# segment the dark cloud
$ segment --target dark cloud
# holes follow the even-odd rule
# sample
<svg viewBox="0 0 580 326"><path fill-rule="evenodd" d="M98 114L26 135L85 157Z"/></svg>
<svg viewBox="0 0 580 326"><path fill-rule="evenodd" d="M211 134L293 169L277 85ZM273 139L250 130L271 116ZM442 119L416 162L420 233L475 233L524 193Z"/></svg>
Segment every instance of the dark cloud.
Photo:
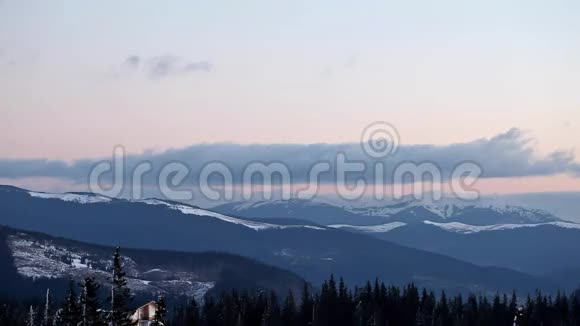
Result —
<svg viewBox="0 0 580 326"><path fill-rule="evenodd" d="M213 67L211 63L207 61L193 61L172 55L167 55L144 58L136 55L133 55L126 58L123 64L124 67L127 67L133 70L142 72L152 79L160 79L176 75L180 75L198 72L210 72Z"/></svg>
<svg viewBox="0 0 580 326"><path fill-rule="evenodd" d="M573 154L568 152L555 152L540 158L534 151L530 139L518 129L512 129L495 137L448 145L421 145L401 146L395 154L383 160L387 169L387 176L391 175L395 167L402 162L432 162L439 166L444 177L448 177L456 165L465 161L475 162L483 168L483 178L541 176L568 173L580 176L580 165L576 162ZM195 179L206 163L217 161L226 164L233 173L235 182L240 182L245 168L251 162L283 162L291 172L294 183L308 181L308 173L314 163L322 161L330 162L333 167L337 153L344 153L349 161L364 161L368 166L370 181L371 166L377 160L367 157L358 143L349 144L312 144L308 145L290 144L255 145L223 144L203 144L157 153L149 153L127 156L127 171L132 171L135 166L141 162L147 161L152 163L154 171L144 182L155 182L156 171L169 162L181 162L189 167L191 178ZM36 177L57 177L86 182L91 167L100 161L80 161L70 164L58 161L36 160L0 160L0 177L9 178ZM335 181L334 171L321 175L321 181L326 183ZM111 157L103 159L110 162Z"/></svg>
<svg viewBox="0 0 580 326"><path fill-rule="evenodd" d="M139 56L133 55L128 57L127 58L124 63L124 66L134 69L138 69L141 61L141 59Z"/></svg>

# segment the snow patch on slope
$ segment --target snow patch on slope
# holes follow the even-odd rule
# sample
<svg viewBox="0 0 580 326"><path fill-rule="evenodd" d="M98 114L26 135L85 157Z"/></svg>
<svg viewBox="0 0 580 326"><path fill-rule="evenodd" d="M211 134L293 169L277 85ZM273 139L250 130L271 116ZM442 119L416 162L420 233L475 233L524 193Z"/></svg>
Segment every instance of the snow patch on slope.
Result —
<svg viewBox="0 0 580 326"><path fill-rule="evenodd" d="M87 254L79 251L73 251L57 247L50 243L30 241L23 236L11 235L8 239L8 243L13 255L16 268L21 275L35 279L40 278L62 278L68 275L80 273L81 274L91 269L91 263Z"/></svg>
<svg viewBox="0 0 580 326"><path fill-rule="evenodd" d="M264 200L256 201L238 202L232 204L232 210L240 212L245 210L258 208L265 206L277 207L279 209L288 209L288 213L292 212L291 208L295 205L302 208L306 207L329 206L326 204L318 201L301 199L297 198L289 199Z"/></svg>
<svg viewBox="0 0 580 326"><path fill-rule="evenodd" d="M465 234L471 234L481 232L491 231L510 230L521 228L530 228L544 226L551 226L569 229L580 229L580 224L565 222L553 222L529 224L512 224L478 225L472 225L456 222L439 223L426 220L422 222L425 224L434 226L450 232ZM329 225L329 227L340 229L353 230L365 233L385 233L400 227L406 226L408 224L401 222L391 222L386 224L366 226L359 226L343 224Z"/></svg>
<svg viewBox="0 0 580 326"><path fill-rule="evenodd" d="M506 224L488 225L482 226L470 225L462 223L457 222L443 223L439 223L428 221L424 221L423 223L434 226L438 227L447 231L464 234L469 234L487 231L510 230L520 228L527 228L543 226L552 226L570 229L580 229L580 224L573 223L567 222L554 222L531 224Z"/></svg>
<svg viewBox="0 0 580 326"><path fill-rule="evenodd" d="M85 204L94 203L106 203L111 201L112 199L104 196L93 194L83 194L67 193L59 194L53 193L31 192L27 192L33 197L47 199L57 199L69 202L73 202Z"/></svg>
<svg viewBox="0 0 580 326"><path fill-rule="evenodd" d="M68 278L79 281L88 275L95 277L100 284L107 284L110 274L111 260L108 254L100 254L95 252L80 250L75 247L63 246L48 240L36 240L25 234L20 233L8 236L7 242L12 254L17 272L22 276L34 279L64 279ZM192 272L184 271L174 272L156 268L141 273L135 261L130 257L124 256L123 261L127 275L128 285L133 291L151 293L167 292L190 296L194 296L196 300L202 300L206 293L215 286L215 281L200 280L198 275Z"/></svg>
<svg viewBox="0 0 580 326"><path fill-rule="evenodd" d="M355 230L366 233L383 233L388 232L394 229L407 225L406 223L400 222L393 222L384 224L379 225L363 226L348 225L344 224L329 225L329 227L341 229L350 229Z"/></svg>
<svg viewBox="0 0 580 326"><path fill-rule="evenodd" d="M172 209L180 211L184 214L191 215L212 217L227 222L240 225L256 230L256 231L270 229L304 228L308 228L318 230L325 230L325 228L307 225L282 225L267 223L244 220L207 210L190 206L170 203L156 199L148 199L141 202L152 205L164 205Z"/></svg>

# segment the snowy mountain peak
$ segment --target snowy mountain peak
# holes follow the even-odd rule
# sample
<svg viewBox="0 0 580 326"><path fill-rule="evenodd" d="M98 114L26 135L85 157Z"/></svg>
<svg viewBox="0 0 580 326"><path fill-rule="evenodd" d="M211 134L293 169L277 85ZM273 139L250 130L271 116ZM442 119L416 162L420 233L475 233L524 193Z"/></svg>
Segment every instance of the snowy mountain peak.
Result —
<svg viewBox="0 0 580 326"><path fill-rule="evenodd" d="M346 225L344 224L330 225L329 227L340 229L344 229L348 230L357 231L364 233L381 233L388 232L397 228L402 227L408 224L401 222L392 222L384 224L379 225L361 226Z"/></svg>
<svg viewBox="0 0 580 326"><path fill-rule="evenodd" d="M424 219L431 220L438 222L444 221L449 222L453 221L462 222L468 222L468 224L485 225L491 225L501 223L521 224L554 222L562 220L550 213L540 209L504 204L495 205L488 203L472 204L474 203L452 202L432 203L428 204L417 201L407 201L383 206L348 208L351 212L362 215L383 217L389 219L402 219L406 216L413 217L417 217L420 213Z"/></svg>

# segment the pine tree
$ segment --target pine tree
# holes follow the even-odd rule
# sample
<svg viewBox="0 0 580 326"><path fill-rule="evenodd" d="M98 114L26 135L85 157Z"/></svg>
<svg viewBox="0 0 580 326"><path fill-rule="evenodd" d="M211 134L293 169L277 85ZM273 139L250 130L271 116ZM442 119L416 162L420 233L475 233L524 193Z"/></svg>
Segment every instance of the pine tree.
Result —
<svg viewBox="0 0 580 326"><path fill-rule="evenodd" d="M306 326L311 325L312 320L313 316L313 305L312 298L310 294L308 284L304 283L301 301L300 312L300 322L302 326Z"/></svg>
<svg viewBox="0 0 580 326"><path fill-rule="evenodd" d="M317 295L313 301L312 310L312 316L311 321L309 324L309 325L314 326L320 326L321 324L318 318L319 314L318 308L318 304L320 297L318 296Z"/></svg>
<svg viewBox="0 0 580 326"><path fill-rule="evenodd" d="M52 314L52 300L50 296L50 289L47 289L45 300L45 305L43 313L43 318L41 324L43 326L51 326L53 317Z"/></svg>
<svg viewBox="0 0 580 326"><path fill-rule="evenodd" d="M518 309L517 296L515 291L513 291L509 305L509 311L511 316L515 316L518 311Z"/></svg>
<svg viewBox="0 0 580 326"><path fill-rule="evenodd" d="M266 307L264 309L261 321L261 326L281 326L281 310L279 304L278 298L275 292L272 291L266 303ZM293 316L296 317L296 315Z"/></svg>
<svg viewBox="0 0 580 326"><path fill-rule="evenodd" d="M156 326L162 326L166 325L166 319L167 309L166 305L165 296L164 295L160 295L158 299L156 312L154 318L153 325Z"/></svg>
<svg viewBox="0 0 580 326"><path fill-rule="evenodd" d="M54 314L54 316L52 320L52 326L63 326L61 315L62 313L62 309L57 309Z"/></svg>
<svg viewBox="0 0 580 326"><path fill-rule="evenodd" d="M111 291L111 295L109 299L111 304L111 310L109 318L112 326L127 326L131 325L130 312L128 306L132 298L131 295L130 290L127 285L126 275L123 269L122 259L120 253L120 249L118 246L114 252L111 284L112 282Z"/></svg>
<svg viewBox="0 0 580 326"><path fill-rule="evenodd" d="M296 323L295 319L297 315L295 302L293 294L291 290L290 290L285 300L282 310L281 314L282 324L284 326L294 326L297 324Z"/></svg>
<svg viewBox="0 0 580 326"><path fill-rule="evenodd" d="M450 324L449 311L448 303L446 295L444 291L443 291L441 295L440 299L436 306L435 311L435 325L438 325L445 326Z"/></svg>
<svg viewBox="0 0 580 326"><path fill-rule="evenodd" d="M83 283L79 301L80 305L81 316L79 324L83 326L101 326L105 325L105 323L101 311L100 304L98 298L98 291L100 287L93 277L86 277Z"/></svg>
<svg viewBox="0 0 580 326"><path fill-rule="evenodd" d="M220 315L220 308L218 304L214 301L215 300L211 297L204 299L203 309L201 309L202 313L202 325L219 325L222 319Z"/></svg>
<svg viewBox="0 0 580 326"><path fill-rule="evenodd" d="M241 312L238 312L238 314L235 326L245 326L244 320Z"/></svg>
<svg viewBox="0 0 580 326"><path fill-rule="evenodd" d="M431 325L433 322L433 316L436 300L433 292L427 292L426 289L423 289L421 297L420 307L422 316L426 325Z"/></svg>
<svg viewBox="0 0 580 326"><path fill-rule="evenodd" d="M185 325L192 326L197 326L201 325L199 307L194 297L191 300L191 301L187 307L185 309Z"/></svg>
<svg viewBox="0 0 580 326"><path fill-rule="evenodd" d="M69 289L66 297L62 305L54 319L54 324L61 326L77 326L80 321L80 313L79 308L77 304L75 291L74 288L74 282L71 280L69 284Z"/></svg>
<svg viewBox="0 0 580 326"><path fill-rule="evenodd" d="M26 326L36 326L36 312L33 306L31 305L29 309L29 311Z"/></svg>

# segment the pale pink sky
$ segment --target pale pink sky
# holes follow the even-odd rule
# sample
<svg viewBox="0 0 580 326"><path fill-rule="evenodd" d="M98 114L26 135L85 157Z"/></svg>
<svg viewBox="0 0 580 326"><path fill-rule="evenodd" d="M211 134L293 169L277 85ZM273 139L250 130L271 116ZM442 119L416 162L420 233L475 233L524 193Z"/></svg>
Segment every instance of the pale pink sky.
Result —
<svg viewBox="0 0 580 326"><path fill-rule="evenodd" d="M467 6L463 1L420 2L371 1L365 7L342 1L298 1L275 5L267 0L238 4L185 2L160 6L156 1L98 1L98 5L68 1L4 0L0 6L0 159L42 158L68 160L109 156L114 145L122 145L131 153L184 147L192 144L222 142L245 143L280 143L357 142L364 127L374 121L388 121L398 128L403 144L444 144L465 142L496 135L514 127L529 131L536 140L535 147L540 155L559 150L572 151L580 148L580 4L576 1L488 1ZM578 190L577 179L562 175L528 179L485 180L484 188L489 192L563 190ZM135 66L128 63L132 55L139 59Z"/></svg>

